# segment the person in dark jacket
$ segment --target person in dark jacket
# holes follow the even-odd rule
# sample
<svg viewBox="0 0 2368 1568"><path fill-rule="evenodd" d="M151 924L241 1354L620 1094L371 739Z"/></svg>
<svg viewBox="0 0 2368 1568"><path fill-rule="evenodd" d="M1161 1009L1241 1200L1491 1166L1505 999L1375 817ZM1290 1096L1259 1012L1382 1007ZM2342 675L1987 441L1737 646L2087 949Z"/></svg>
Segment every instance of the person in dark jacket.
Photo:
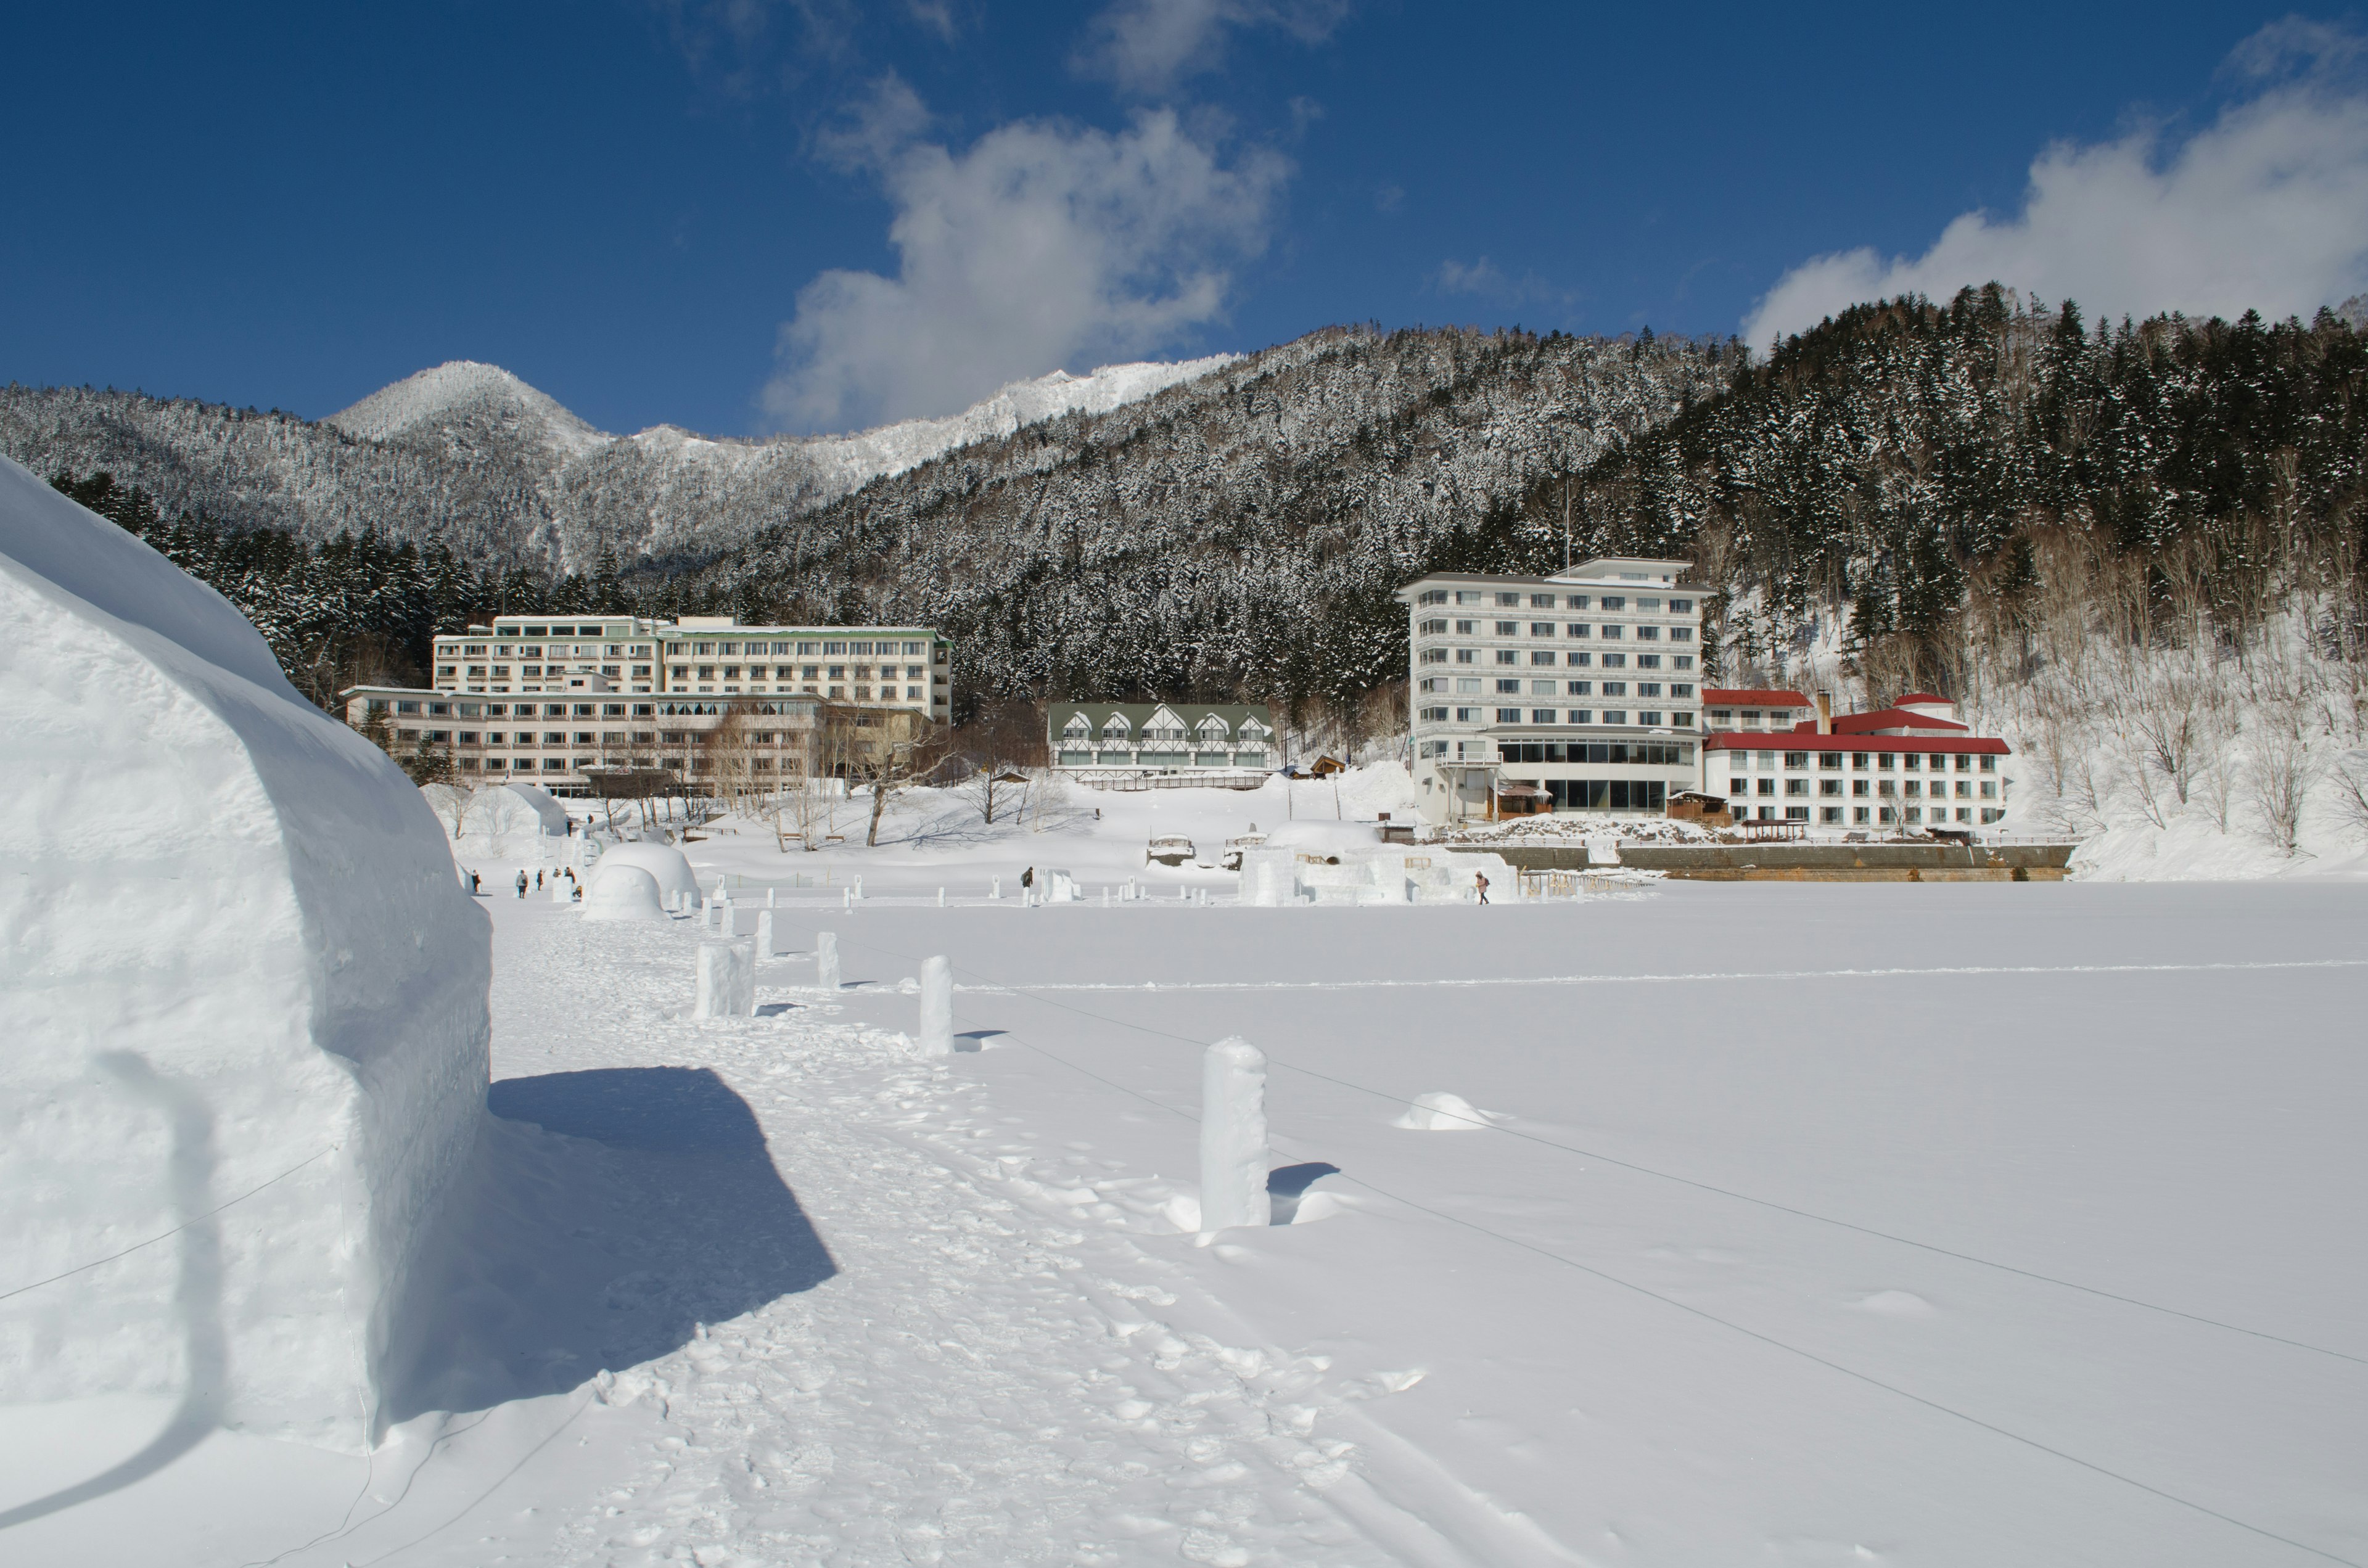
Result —
<svg viewBox="0 0 2368 1568"><path fill-rule="evenodd" d="M516 884L518 897L522 900L526 897L529 890L529 883L527 872L522 868L518 875Z"/></svg>

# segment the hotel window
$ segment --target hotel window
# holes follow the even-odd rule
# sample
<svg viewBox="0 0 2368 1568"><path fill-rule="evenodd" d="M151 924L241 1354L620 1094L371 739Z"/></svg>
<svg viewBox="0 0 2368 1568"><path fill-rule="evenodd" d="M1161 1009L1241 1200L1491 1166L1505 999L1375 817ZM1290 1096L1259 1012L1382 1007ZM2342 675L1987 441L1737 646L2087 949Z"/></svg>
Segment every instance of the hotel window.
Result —
<svg viewBox="0 0 2368 1568"><path fill-rule="evenodd" d="M1843 792L1843 780L1838 778L1819 779L1819 794L1823 796L1840 796Z"/></svg>
<svg viewBox="0 0 2368 1568"><path fill-rule="evenodd" d="M1785 782L1785 795L1790 796L1806 796L1809 792L1809 780L1805 778L1787 778Z"/></svg>
<svg viewBox="0 0 2368 1568"><path fill-rule="evenodd" d="M1843 820L1843 808L1837 806L1820 807L1820 821L1828 824L1840 824Z"/></svg>
<svg viewBox="0 0 2368 1568"><path fill-rule="evenodd" d="M1789 821L1808 822L1810 813L1807 806L1786 806L1785 811L1785 820Z"/></svg>
<svg viewBox="0 0 2368 1568"><path fill-rule="evenodd" d="M1420 718L1427 722L1443 722L1447 721L1449 710L1445 706L1425 708L1420 710Z"/></svg>
<svg viewBox="0 0 2368 1568"><path fill-rule="evenodd" d="M1565 694L1570 696L1588 697L1592 696L1592 682L1586 680L1572 680L1565 683Z"/></svg>
<svg viewBox="0 0 2368 1568"><path fill-rule="evenodd" d="M1477 694L1481 689L1482 683L1477 676L1461 676L1456 678L1454 687L1455 691L1460 694Z"/></svg>
<svg viewBox="0 0 2368 1568"><path fill-rule="evenodd" d="M1997 758L1995 755L1986 754L1980 757L1980 770L1984 772L1995 772L1997 765Z"/></svg>
<svg viewBox="0 0 2368 1568"><path fill-rule="evenodd" d="M1567 665L1574 667L1590 667L1593 661L1592 653L1581 650L1569 652L1566 655L1565 662Z"/></svg>
<svg viewBox="0 0 2368 1568"><path fill-rule="evenodd" d="M1785 752L1782 765L1788 769L1805 769L1808 766L1808 754L1804 752Z"/></svg>
<svg viewBox="0 0 2368 1568"><path fill-rule="evenodd" d="M1511 649L1497 649L1495 653L1495 662L1499 665L1511 665L1519 663L1519 651Z"/></svg>
<svg viewBox="0 0 2368 1568"><path fill-rule="evenodd" d="M1425 605L1444 604L1448 602L1448 593L1441 589L1425 590L1419 597L1418 603Z"/></svg>
<svg viewBox="0 0 2368 1568"><path fill-rule="evenodd" d="M1750 793L1750 782L1749 778L1730 778L1730 795L1746 796Z"/></svg>
<svg viewBox="0 0 2368 1568"><path fill-rule="evenodd" d="M1626 608L1626 598L1622 596L1605 596L1600 598L1599 608L1605 611L1617 611Z"/></svg>
<svg viewBox="0 0 2368 1568"><path fill-rule="evenodd" d="M1660 726L1663 722L1663 714L1657 710L1641 710L1637 716L1637 722L1641 725L1650 727Z"/></svg>
<svg viewBox="0 0 2368 1568"><path fill-rule="evenodd" d="M1479 716L1482 710L1469 707L1463 707L1455 709L1455 722L1459 723L1476 723L1482 722Z"/></svg>
<svg viewBox="0 0 2368 1568"><path fill-rule="evenodd" d="M1459 619L1454 622L1455 632L1459 635L1473 635L1476 633L1476 622L1469 619Z"/></svg>
<svg viewBox="0 0 2368 1568"><path fill-rule="evenodd" d="M1639 625L1634 629L1636 638L1641 641L1657 641L1660 634L1660 628L1653 625Z"/></svg>
<svg viewBox="0 0 2368 1568"><path fill-rule="evenodd" d="M1575 724L1588 724L1593 722L1590 710L1569 710L1568 722Z"/></svg>
<svg viewBox="0 0 2368 1568"><path fill-rule="evenodd" d="M1419 635L1445 635L1449 624L1444 618L1435 618L1421 621L1417 630Z"/></svg>
<svg viewBox="0 0 2368 1568"><path fill-rule="evenodd" d="M1557 660L1555 653L1550 649L1544 650L1533 650L1531 654L1531 663L1534 665L1543 665L1551 666L1556 664Z"/></svg>
<svg viewBox="0 0 2368 1568"><path fill-rule="evenodd" d="M1690 710L1678 710L1672 712L1670 722L1673 726L1690 728L1695 723L1695 714ZM1685 695L1682 693L1673 693L1673 695Z"/></svg>
<svg viewBox="0 0 2368 1568"><path fill-rule="evenodd" d="M1601 665L1606 668L1625 668L1627 660L1625 654L1621 653L1606 653L1601 659Z"/></svg>
<svg viewBox="0 0 2368 1568"><path fill-rule="evenodd" d="M1657 669L1661 667L1661 656L1656 653L1639 653L1635 659L1636 667L1643 669Z"/></svg>
<svg viewBox="0 0 2368 1568"><path fill-rule="evenodd" d="M1609 640L1616 640L1624 636L1624 628L1618 624L1604 623L1600 626L1600 637Z"/></svg>
<svg viewBox="0 0 2368 1568"><path fill-rule="evenodd" d="M1494 623L1496 635L1508 637L1520 635L1520 623L1516 621L1500 620Z"/></svg>
<svg viewBox="0 0 2368 1568"><path fill-rule="evenodd" d="M1668 602L1669 614L1688 614L1692 612L1694 603L1689 598L1671 598Z"/></svg>
<svg viewBox="0 0 2368 1568"><path fill-rule="evenodd" d="M1600 687L1601 695L1608 697L1625 697L1627 693L1627 683L1620 681L1607 681L1602 683Z"/></svg>
<svg viewBox="0 0 2368 1568"><path fill-rule="evenodd" d="M1641 698L1656 698L1663 695L1662 684L1656 682L1640 682L1636 687L1636 694Z"/></svg>
<svg viewBox="0 0 2368 1568"><path fill-rule="evenodd" d="M1878 769L1887 771L1895 769L1896 763L1896 754L1877 754L1877 764Z"/></svg>
<svg viewBox="0 0 2368 1568"><path fill-rule="evenodd" d="M1573 595L1568 597L1565 603L1567 608L1579 610L1588 609L1590 606L1590 599L1588 595Z"/></svg>
<svg viewBox="0 0 2368 1568"><path fill-rule="evenodd" d="M1531 722L1536 724L1553 724L1556 722L1556 710L1552 709L1531 710Z"/></svg>
<svg viewBox="0 0 2368 1568"><path fill-rule="evenodd" d="M1622 725L1627 723L1627 716L1625 710L1607 710L1602 711L1600 722L1607 725Z"/></svg>
<svg viewBox="0 0 2368 1568"><path fill-rule="evenodd" d="M1670 697L1680 699L1691 699L1696 695L1695 688L1691 683L1673 683L1669 688Z"/></svg>
<svg viewBox="0 0 2368 1568"><path fill-rule="evenodd" d="M1522 690L1520 679L1498 679L1496 684L1496 690L1500 694L1518 694Z"/></svg>
<svg viewBox="0 0 2368 1568"><path fill-rule="evenodd" d="M1550 609L1554 608L1555 598L1553 594L1531 594L1530 597L1530 606L1533 608L1543 608ZM1551 635L1550 631L1539 634Z"/></svg>
<svg viewBox="0 0 2368 1568"><path fill-rule="evenodd" d="M1850 793L1855 797L1866 797L1870 792L1870 781L1864 778L1852 779Z"/></svg>
<svg viewBox="0 0 2368 1568"><path fill-rule="evenodd" d="M1668 641L1675 642L1687 642L1692 640L1694 631L1689 627L1673 627L1668 629Z"/></svg>
<svg viewBox="0 0 2368 1568"><path fill-rule="evenodd" d="M1495 596L1495 604L1500 608L1518 608L1521 602L1521 596L1517 593L1497 592Z"/></svg>
<svg viewBox="0 0 2368 1568"><path fill-rule="evenodd" d="M1756 793L1761 796L1773 797L1776 792L1776 780L1771 778L1760 778L1756 780Z"/></svg>
<svg viewBox="0 0 2368 1568"><path fill-rule="evenodd" d="M1517 708L1500 708L1496 710L1496 722L1499 723L1519 723L1521 720L1521 710Z"/></svg>
<svg viewBox="0 0 2368 1568"><path fill-rule="evenodd" d="M1476 651L1470 648L1459 648L1454 651L1454 662L1461 665L1468 665L1476 663Z"/></svg>
<svg viewBox="0 0 2368 1568"><path fill-rule="evenodd" d="M1568 623L1565 629L1567 636L1574 638L1587 638L1592 636L1592 626L1588 623Z"/></svg>

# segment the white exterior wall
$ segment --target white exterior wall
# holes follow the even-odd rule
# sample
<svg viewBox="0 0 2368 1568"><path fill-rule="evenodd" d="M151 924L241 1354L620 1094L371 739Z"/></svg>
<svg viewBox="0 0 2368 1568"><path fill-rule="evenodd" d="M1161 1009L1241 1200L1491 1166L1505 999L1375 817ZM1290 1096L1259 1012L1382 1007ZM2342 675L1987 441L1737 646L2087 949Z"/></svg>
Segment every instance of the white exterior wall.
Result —
<svg viewBox="0 0 2368 1568"><path fill-rule="evenodd" d="M1702 606L1707 589L1685 582L1687 562L1613 558L1544 578L1438 574L1400 590L1409 614L1409 684L1414 778L1427 822L1487 815L1495 780L1521 781L1551 788L1578 782L1661 787L1665 797L1698 787ZM1571 742L1605 745L1658 744L1667 755L1653 762L1567 761ZM1507 743L1559 746L1566 755L1503 762L1500 750ZM1606 806L1588 808L1615 816L1666 809Z"/></svg>
<svg viewBox="0 0 2368 1568"><path fill-rule="evenodd" d="M2006 804L2004 759L1994 753L1901 751L1900 738L1877 735L1745 735L1749 748L1704 745L1701 790L1727 800L1736 821L1793 821L1814 828L1860 830L1907 826L1977 827L1997 822ZM1938 772L1930 766L1936 758L1947 766Z"/></svg>

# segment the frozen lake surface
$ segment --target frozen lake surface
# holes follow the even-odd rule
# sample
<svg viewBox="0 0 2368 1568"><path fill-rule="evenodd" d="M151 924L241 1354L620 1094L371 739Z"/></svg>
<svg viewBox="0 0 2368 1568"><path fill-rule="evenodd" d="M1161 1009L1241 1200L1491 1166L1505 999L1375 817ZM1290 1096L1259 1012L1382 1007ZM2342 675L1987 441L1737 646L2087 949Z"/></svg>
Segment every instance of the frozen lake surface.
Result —
<svg viewBox="0 0 2368 1568"><path fill-rule="evenodd" d="M1497 908L1249 909L1152 903L934 907L942 868L878 859L856 910L785 893L780 941L800 956L834 930L849 989L825 997L801 956L759 962L757 1018L691 1020L696 925L597 926L549 903L495 898L495 1112L477 1215L451 1244L452 1333L420 1408L370 1462L222 1435L129 1489L0 1533L8 1562L596 1563L2257 1563L2368 1562L2368 1266L2362 1245L2368 1077L2357 1015L2368 971L2368 892L2355 885L1671 885L1646 898ZM1193 1236L1201 1050L1238 1034L1267 1052L1278 1225ZM71 1483L145 1441L156 1413L117 1403L0 1413L0 1509ZM958 1054L932 1062L909 1050L921 957L953 960ZM1460 1096L1488 1125L1452 1133L1398 1126L1418 1095ZM710 864L762 869L746 847L719 845ZM1126 868L1076 867L1090 893Z"/></svg>

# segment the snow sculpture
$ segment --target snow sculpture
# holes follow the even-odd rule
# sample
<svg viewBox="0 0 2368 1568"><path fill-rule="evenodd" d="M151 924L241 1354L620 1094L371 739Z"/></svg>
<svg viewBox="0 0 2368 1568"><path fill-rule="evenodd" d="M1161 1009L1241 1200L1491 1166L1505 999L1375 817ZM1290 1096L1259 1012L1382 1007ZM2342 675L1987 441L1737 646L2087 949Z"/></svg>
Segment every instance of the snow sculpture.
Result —
<svg viewBox="0 0 2368 1568"><path fill-rule="evenodd" d="M614 845L598 857L590 876L596 885L600 878L624 868L641 870L655 878L666 909L686 908L685 900L695 900L699 890L689 864L679 849L662 844L646 842Z"/></svg>
<svg viewBox="0 0 2368 1568"><path fill-rule="evenodd" d="M703 943L699 949L694 1017L702 1018L753 1017L755 1010L754 987L755 949L751 940Z"/></svg>
<svg viewBox="0 0 2368 1568"><path fill-rule="evenodd" d="M817 933L815 954L817 988L837 992L841 986L839 962L835 933L825 931Z"/></svg>
<svg viewBox="0 0 2368 1568"><path fill-rule="evenodd" d="M1459 1096L1447 1092L1431 1092L1416 1096L1406 1110L1390 1123L1396 1128L1417 1131L1484 1131L1494 1125L1491 1118Z"/></svg>
<svg viewBox="0 0 2368 1568"><path fill-rule="evenodd" d="M180 1398L174 1430L199 1434L215 1425L359 1452L417 1335L398 1306L427 1229L446 1202L480 1125L487 1083L489 923L455 884L445 830L387 756L294 693L259 635L216 593L9 461L0 466L0 732L8 734L11 810L0 815L0 925L10 936L0 980L1 1288L50 1280L0 1302L0 1404L118 1393ZM158 1237L101 1267L83 1267Z"/></svg>
<svg viewBox="0 0 2368 1568"><path fill-rule="evenodd" d="M1616 866L1621 864L1620 841L1617 835L1590 835L1586 841L1588 862L1590 867Z"/></svg>
<svg viewBox="0 0 2368 1568"><path fill-rule="evenodd" d="M1078 896L1074 877L1071 872L1062 869L1048 869L1042 874L1044 901L1048 903L1070 903L1077 901Z"/></svg>
<svg viewBox="0 0 2368 1568"><path fill-rule="evenodd" d="M1236 1037L1208 1047L1204 1056L1204 1105L1201 1131L1201 1231L1210 1233L1235 1226L1263 1226L1270 1223L1271 1209L1267 1185L1269 1170L1268 1131L1263 1104L1267 1060L1258 1048Z"/></svg>
<svg viewBox="0 0 2368 1568"><path fill-rule="evenodd" d="M631 867L620 867L590 879L583 901L585 920L601 922L653 921L664 923L669 920L661 901L657 881L644 870Z"/></svg>
<svg viewBox="0 0 2368 1568"><path fill-rule="evenodd" d="M756 918L755 941L755 952L760 960L771 959L776 956L774 913L769 907L757 912Z"/></svg>
<svg viewBox="0 0 2368 1568"><path fill-rule="evenodd" d="M940 955L924 959L919 978L919 1041L925 1055L948 1055L952 1053L952 984L950 960Z"/></svg>

